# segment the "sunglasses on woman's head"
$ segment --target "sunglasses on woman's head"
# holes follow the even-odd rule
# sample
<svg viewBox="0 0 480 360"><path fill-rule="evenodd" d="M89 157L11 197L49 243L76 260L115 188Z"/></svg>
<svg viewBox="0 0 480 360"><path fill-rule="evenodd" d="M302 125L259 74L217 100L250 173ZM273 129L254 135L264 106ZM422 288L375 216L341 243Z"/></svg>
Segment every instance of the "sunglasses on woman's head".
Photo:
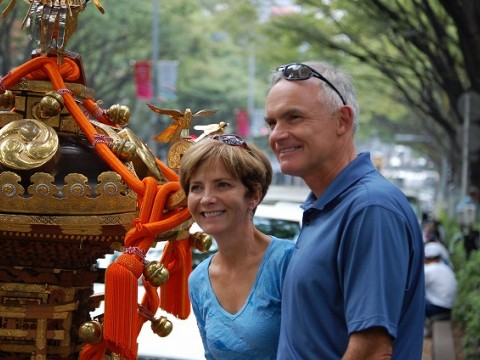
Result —
<svg viewBox="0 0 480 360"><path fill-rule="evenodd" d="M215 135L207 137L205 138L207 139L216 140L224 144L237 147L240 147L246 150L253 158L258 159L254 152L252 151L243 138L237 135L231 134L218 134L220 135Z"/></svg>
<svg viewBox="0 0 480 360"><path fill-rule="evenodd" d="M209 139L216 140L228 145L233 146L239 146L248 150L250 150L247 144L244 139L239 136L232 134L221 134L219 135L215 135L207 137L207 139Z"/></svg>
<svg viewBox="0 0 480 360"><path fill-rule="evenodd" d="M291 81L306 80L312 77L318 78L323 81L327 84L337 93L341 100L344 106L346 102L341 94L333 84L322 75L314 69L307 65L300 63L292 63L290 64L284 65L277 68L276 71L281 72L283 78Z"/></svg>

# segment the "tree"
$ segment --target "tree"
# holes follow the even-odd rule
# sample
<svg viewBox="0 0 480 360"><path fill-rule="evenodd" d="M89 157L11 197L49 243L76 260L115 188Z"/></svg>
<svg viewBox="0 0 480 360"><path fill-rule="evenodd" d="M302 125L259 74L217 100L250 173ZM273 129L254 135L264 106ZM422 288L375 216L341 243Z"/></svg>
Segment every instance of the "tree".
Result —
<svg viewBox="0 0 480 360"><path fill-rule="evenodd" d="M430 137L431 143L423 145L434 160L447 155L457 182L462 145L460 136L463 123L463 119L457 107L459 99L466 90L480 90L480 2L473 0L460 1L444 0L404 0L400 1L380 0L363 1L359 0L298 0L301 12L275 19L275 26L283 32L288 30L292 39L298 44L307 45L319 53L327 48L338 53L338 57L355 59L374 68L386 79L397 92L395 99L411 107L413 120L410 125L416 134L420 132ZM472 154L471 183L480 184L480 154ZM393 128L399 127L392 123Z"/></svg>

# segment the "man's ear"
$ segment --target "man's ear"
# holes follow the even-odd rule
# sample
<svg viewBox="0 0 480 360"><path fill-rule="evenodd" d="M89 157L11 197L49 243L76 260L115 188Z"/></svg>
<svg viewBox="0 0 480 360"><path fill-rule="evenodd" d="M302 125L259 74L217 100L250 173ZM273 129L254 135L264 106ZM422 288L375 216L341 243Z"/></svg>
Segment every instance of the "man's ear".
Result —
<svg viewBox="0 0 480 360"><path fill-rule="evenodd" d="M343 105L339 110L337 116L337 134L340 135L351 131L353 127L354 117L353 111L351 107L347 105Z"/></svg>

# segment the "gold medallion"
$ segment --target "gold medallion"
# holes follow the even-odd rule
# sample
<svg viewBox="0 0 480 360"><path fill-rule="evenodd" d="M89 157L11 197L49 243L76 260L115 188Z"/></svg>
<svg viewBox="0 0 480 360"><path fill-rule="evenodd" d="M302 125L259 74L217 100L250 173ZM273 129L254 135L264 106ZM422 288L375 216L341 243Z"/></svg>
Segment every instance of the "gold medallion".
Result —
<svg viewBox="0 0 480 360"><path fill-rule="evenodd" d="M167 165L172 169L177 171L180 167L180 161L183 155L190 146L194 145L191 139L183 138L173 144L169 149L167 155Z"/></svg>
<svg viewBox="0 0 480 360"><path fill-rule="evenodd" d="M36 168L43 165L53 158L59 149L59 139L54 129L48 125L40 121L32 119L25 119L23 120L16 120L9 123L0 130L0 163L9 168L19 170L28 170Z"/></svg>

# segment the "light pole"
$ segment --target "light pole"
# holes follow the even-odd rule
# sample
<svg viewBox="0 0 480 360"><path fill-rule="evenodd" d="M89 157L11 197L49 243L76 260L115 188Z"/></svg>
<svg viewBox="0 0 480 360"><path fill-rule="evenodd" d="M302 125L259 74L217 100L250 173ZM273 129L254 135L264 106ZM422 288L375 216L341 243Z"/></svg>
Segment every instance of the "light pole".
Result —
<svg viewBox="0 0 480 360"><path fill-rule="evenodd" d="M249 136L252 136L250 130L252 126L255 109L255 61L256 63L255 56L255 49L253 43L250 46L250 52L248 61L249 77L248 91L247 100L248 122L249 130Z"/></svg>
<svg viewBox="0 0 480 360"><path fill-rule="evenodd" d="M468 91L465 95L463 114L464 119L463 120L462 159L461 187L461 194L463 200L466 196L467 192L468 172L469 168L469 141L470 119L470 94Z"/></svg>
<svg viewBox="0 0 480 360"><path fill-rule="evenodd" d="M159 54L159 5L160 7L159 0L153 0L152 23L152 46L151 69L152 75L151 79L152 93L152 101L154 105L157 105L158 93L158 73L157 66ZM151 111L149 125L150 123L150 131L153 131L155 128L155 124L157 115ZM153 152L156 156L156 144L153 138L149 138L148 143L149 147Z"/></svg>

